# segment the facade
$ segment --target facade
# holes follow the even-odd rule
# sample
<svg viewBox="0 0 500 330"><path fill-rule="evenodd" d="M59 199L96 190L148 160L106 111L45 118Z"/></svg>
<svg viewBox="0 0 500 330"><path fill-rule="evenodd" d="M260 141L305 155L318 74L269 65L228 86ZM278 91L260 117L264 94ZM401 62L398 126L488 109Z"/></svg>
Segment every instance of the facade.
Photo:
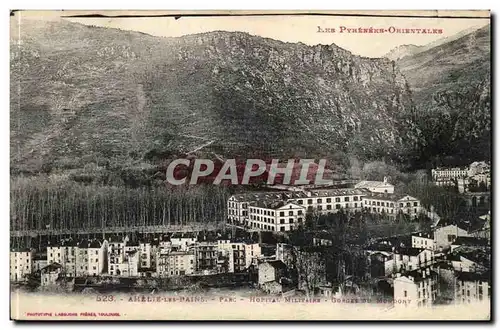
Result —
<svg viewBox="0 0 500 330"><path fill-rule="evenodd" d="M242 272L249 268L254 262L258 258L262 255L261 248L259 244L254 242L249 241L239 242L232 242L229 240L217 240L217 248L219 251L230 251L232 255L231 259L233 263L232 268L234 272Z"/></svg>
<svg viewBox="0 0 500 330"><path fill-rule="evenodd" d="M437 273L428 268L411 271L398 276L394 280L394 300L401 300L407 302L404 304L395 304L395 306L403 306L408 308L423 307L430 307L436 299L438 291L437 278Z"/></svg>
<svg viewBox="0 0 500 330"><path fill-rule="evenodd" d="M294 203L305 208L307 212L317 212L321 214L329 214L338 212L342 210L349 212L360 211L362 208L362 198L367 194L367 190L361 189L356 189L346 188L344 189L330 189L314 190L308 191L306 197L298 198L294 199Z"/></svg>
<svg viewBox="0 0 500 330"><path fill-rule="evenodd" d="M63 272L68 276L74 276L77 272L77 262L78 246L78 242L72 238L61 241L61 242L57 244L49 245L47 248L47 264L56 263L60 264L63 268Z"/></svg>
<svg viewBox="0 0 500 330"><path fill-rule="evenodd" d="M466 230L454 224L453 224L435 228L433 233L434 237L435 245L436 249L444 249L450 247L453 241L459 236L470 236Z"/></svg>
<svg viewBox="0 0 500 330"><path fill-rule="evenodd" d="M51 263L45 267L40 270L41 276L41 286L46 286L55 285L62 274L63 272L63 266L58 263Z"/></svg>
<svg viewBox="0 0 500 330"><path fill-rule="evenodd" d="M442 179L440 178L454 179L467 177L468 175L469 170L466 168L460 168L456 167L454 168L439 168L433 169L432 168L431 173L433 180Z"/></svg>
<svg viewBox="0 0 500 330"><path fill-rule="evenodd" d="M174 233L170 239L171 242L173 247L183 251L187 251L192 246L198 242L197 238L194 234L190 233Z"/></svg>
<svg viewBox="0 0 500 330"><path fill-rule="evenodd" d="M418 248L399 248L394 251L393 263L394 271L395 273L400 272L410 271L425 267L428 267L432 265L434 261L434 252L430 250Z"/></svg>
<svg viewBox="0 0 500 330"><path fill-rule="evenodd" d="M281 192L259 192L233 195L228 200L228 219L229 223L241 225L248 225L249 216L249 212L248 210L250 203L264 202L267 203L271 202L284 201L286 202L295 198L299 198L308 196L302 191L293 192L287 191Z"/></svg>
<svg viewBox="0 0 500 330"><path fill-rule="evenodd" d="M196 261L195 264L195 269L198 271L208 273L219 273L218 266L219 266L218 259L219 254L218 251L218 242L198 242L194 248Z"/></svg>
<svg viewBox="0 0 500 330"><path fill-rule="evenodd" d="M13 282L22 282L26 280L26 275L31 274L33 265L33 258L34 254L33 250L27 249L17 249L19 250L14 250L10 252L10 280Z"/></svg>
<svg viewBox="0 0 500 330"><path fill-rule="evenodd" d="M394 217L398 214L407 214L413 217L417 217L420 213L424 212L421 203L418 199L408 195L385 194L375 193L370 193L363 197L363 207L367 210L374 213L382 214Z"/></svg>
<svg viewBox="0 0 500 330"><path fill-rule="evenodd" d="M383 181L362 181L355 185L355 188L362 189L366 189L370 191L370 192L379 193L390 193L390 194L394 193L394 185L388 183L387 176L386 178L385 176Z"/></svg>
<svg viewBox="0 0 500 330"><path fill-rule="evenodd" d="M491 299L490 272L481 273L462 272L458 272L456 277L455 296L455 303L464 303L479 302Z"/></svg>
<svg viewBox="0 0 500 330"><path fill-rule="evenodd" d="M415 248L427 249L433 251L437 250L436 249L434 239L432 234L428 233L420 233L417 235L412 235L412 247Z"/></svg>
<svg viewBox="0 0 500 330"><path fill-rule="evenodd" d="M285 276L286 270L286 266L282 261L278 260L273 260L275 261L270 261L259 264L258 269L258 279L259 287L269 282L274 282L281 283L281 277Z"/></svg>
<svg viewBox="0 0 500 330"><path fill-rule="evenodd" d="M157 261L157 273L159 277L169 277L187 275L193 274L195 272L196 262L196 257L194 251L172 251L168 252L158 252Z"/></svg>
<svg viewBox="0 0 500 330"><path fill-rule="evenodd" d="M297 228L305 222L305 209L304 207L294 203L287 203L281 201L277 202L258 202L250 204L249 209L249 215L248 226L254 229L270 231L277 231L286 232Z"/></svg>
<svg viewBox="0 0 500 330"><path fill-rule="evenodd" d="M135 277L139 275L139 259L140 261L139 243L130 242L129 237L122 237L114 236L108 244L107 255L107 271L109 275L128 277Z"/></svg>

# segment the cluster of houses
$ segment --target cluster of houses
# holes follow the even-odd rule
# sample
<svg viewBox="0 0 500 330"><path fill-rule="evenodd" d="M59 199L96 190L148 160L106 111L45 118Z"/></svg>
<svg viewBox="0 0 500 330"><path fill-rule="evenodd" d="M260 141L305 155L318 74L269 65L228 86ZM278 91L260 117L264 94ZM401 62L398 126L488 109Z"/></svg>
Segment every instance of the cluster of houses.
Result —
<svg viewBox="0 0 500 330"><path fill-rule="evenodd" d="M491 268L490 225L487 217L481 227L473 230L462 224L447 224L440 221L430 233L419 233L409 236L392 238L380 240L365 249L370 260L371 276L381 281L387 281L393 287L395 300L407 301L406 307L429 306L438 303L467 303L485 301L491 297L491 281L490 272Z"/></svg>
<svg viewBox="0 0 500 330"><path fill-rule="evenodd" d="M436 185L441 186L450 186L457 187L458 191L462 193L468 192L471 188L471 184L477 187L483 186L485 191L491 189L491 171L490 164L484 161L477 161L470 164L468 168L440 168L432 169L431 172L432 178Z"/></svg>
<svg viewBox="0 0 500 330"><path fill-rule="evenodd" d="M228 220L230 224L240 225L250 229L279 232L287 232L295 229L304 224L306 212L316 212L320 214L326 214L335 213L341 210L345 212L365 211L382 214L393 218L402 213L414 217L425 211L422 207L421 202L416 198L406 194L400 194L394 193L394 187L385 177L383 181L361 181L352 188L330 189L295 189L295 191L267 192L254 192L234 195L229 198L227 203L228 215Z"/></svg>
<svg viewBox="0 0 500 330"><path fill-rule="evenodd" d="M261 255L261 249L259 244L248 240L231 240L218 237L204 240L191 233L174 234L168 239L154 239L150 241L135 241L126 236L113 236L103 240L95 239L89 240L85 239L79 240L69 238L47 246L46 252L33 249L15 249L10 252L10 281L15 282L22 282L27 280L27 275L37 273L41 275L41 285L54 285L56 280L66 277L106 276L123 277L170 277L188 275L204 275L245 272Z"/></svg>

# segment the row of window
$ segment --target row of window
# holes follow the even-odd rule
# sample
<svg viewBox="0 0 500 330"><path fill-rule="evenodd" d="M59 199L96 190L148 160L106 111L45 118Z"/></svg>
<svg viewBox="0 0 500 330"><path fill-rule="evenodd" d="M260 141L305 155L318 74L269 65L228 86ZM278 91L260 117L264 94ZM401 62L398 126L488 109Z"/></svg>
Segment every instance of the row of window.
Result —
<svg viewBox="0 0 500 330"><path fill-rule="evenodd" d="M323 203L323 199L322 198L318 198L317 200L316 198L316 203L320 204ZM360 197L356 196L353 196L352 200L355 201L361 200L360 199ZM302 205L303 205L304 201L304 200L299 199L298 201L297 199L297 204ZM333 198L326 198L326 203L331 203L333 199ZM341 197L335 197L335 202L341 202ZM313 204L313 199L307 199L307 204ZM344 202L348 202L350 201L350 197L344 197Z"/></svg>

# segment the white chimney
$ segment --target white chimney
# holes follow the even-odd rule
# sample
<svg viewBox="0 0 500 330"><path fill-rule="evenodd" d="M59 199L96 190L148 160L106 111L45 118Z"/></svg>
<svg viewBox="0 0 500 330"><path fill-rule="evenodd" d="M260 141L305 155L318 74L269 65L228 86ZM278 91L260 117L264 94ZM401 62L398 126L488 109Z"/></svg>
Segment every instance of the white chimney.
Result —
<svg viewBox="0 0 500 330"><path fill-rule="evenodd" d="M388 181L386 176L385 175L383 181L386 185L387 184L387 180Z"/></svg>

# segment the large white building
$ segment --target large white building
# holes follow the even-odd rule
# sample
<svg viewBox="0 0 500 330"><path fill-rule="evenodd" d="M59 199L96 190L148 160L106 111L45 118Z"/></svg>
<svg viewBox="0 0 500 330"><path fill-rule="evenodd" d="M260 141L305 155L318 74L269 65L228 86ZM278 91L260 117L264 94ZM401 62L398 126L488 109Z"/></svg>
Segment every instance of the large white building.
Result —
<svg viewBox="0 0 500 330"><path fill-rule="evenodd" d="M249 193L232 195L228 200L227 206L228 208L228 219L229 223L243 225L248 225L249 215L249 206L251 203L262 202L285 201L285 202L295 198L307 197L306 193L302 191L293 192L287 191L281 192L253 192Z"/></svg>
<svg viewBox="0 0 500 330"><path fill-rule="evenodd" d="M76 276L97 276L108 270L107 269L107 263L108 257L107 253L108 243L107 241L91 240L93 241L83 240L79 242L76 257Z"/></svg>
<svg viewBox="0 0 500 330"><path fill-rule="evenodd" d="M10 280L14 282L21 282L26 280L26 276L32 272L33 260L34 253L33 250L27 249L15 249L10 252Z"/></svg>
<svg viewBox="0 0 500 330"><path fill-rule="evenodd" d="M468 175L469 170L466 168L457 168L459 167L451 168L441 168L437 167L439 168L433 169L432 168L431 172L433 180L441 179L442 178L455 179L467 177Z"/></svg>
<svg viewBox="0 0 500 330"><path fill-rule="evenodd" d="M367 210L376 213L394 216L400 213L407 214L413 217L417 217L420 213L424 211L420 201L416 198L409 195L369 193L363 197L363 207Z"/></svg>
<svg viewBox="0 0 500 330"><path fill-rule="evenodd" d="M248 241L240 242L232 242L229 240L217 240L217 247L219 251L229 251L233 255L232 259L233 263L233 268L234 272L241 272L247 269L252 265L253 261L260 257L262 254L260 245L257 243Z"/></svg>
<svg viewBox="0 0 500 330"><path fill-rule="evenodd" d="M282 201L276 202L260 202L254 203L249 206L249 215L248 226L253 229L269 231L277 231L286 232L298 228L298 226L303 225L305 221L305 209L304 207L294 203L286 203Z"/></svg>

